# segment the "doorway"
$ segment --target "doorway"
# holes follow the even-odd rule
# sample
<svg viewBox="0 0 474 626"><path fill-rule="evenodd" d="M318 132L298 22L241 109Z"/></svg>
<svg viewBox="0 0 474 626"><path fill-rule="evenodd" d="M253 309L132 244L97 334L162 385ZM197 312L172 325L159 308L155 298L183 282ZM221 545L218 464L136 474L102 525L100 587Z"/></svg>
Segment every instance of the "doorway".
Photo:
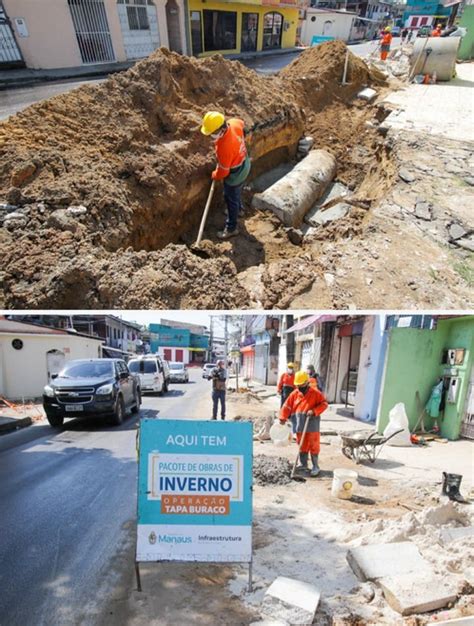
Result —
<svg viewBox="0 0 474 626"><path fill-rule="evenodd" d="M263 48L264 50L281 48L281 44L283 25L283 15L276 12L273 12L265 14L264 19Z"/></svg>
<svg viewBox="0 0 474 626"><path fill-rule="evenodd" d="M21 53L16 41L14 33L9 20L0 1L0 67L3 69L21 67L24 65Z"/></svg>
<svg viewBox="0 0 474 626"><path fill-rule="evenodd" d="M180 17L179 8L176 0L168 0L166 4L166 13L168 37L170 50L182 54L181 38Z"/></svg>
<svg viewBox="0 0 474 626"><path fill-rule="evenodd" d="M252 52L257 50L258 21L258 13L242 13L242 22L241 45L241 52Z"/></svg>
<svg viewBox="0 0 474 626"><path fill-rule="evenodd" d="M70 11L83 64L93 64L114 61L115 59L105 6L103 0L68 0Z"/></svg>
<svg viewBox="0 0 474 626"><path fill-rule="evenodd" d="M54 349L46 352L47 370L47 374L48 382L50 382L53 375L58 374L63 369L65 362L65 354L59 350Z"/></svg>

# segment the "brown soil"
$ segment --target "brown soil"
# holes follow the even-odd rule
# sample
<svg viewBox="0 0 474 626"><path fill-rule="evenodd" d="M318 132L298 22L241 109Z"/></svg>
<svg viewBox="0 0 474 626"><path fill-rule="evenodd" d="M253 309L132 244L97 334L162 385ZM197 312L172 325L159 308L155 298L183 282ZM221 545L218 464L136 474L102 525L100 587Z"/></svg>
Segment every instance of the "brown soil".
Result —
<svg viewBox="0 0 474 626"><path fill-rule="evenodd" d="M244 216L241 235L231 242L219 243L213 236L204 246L210 258L204 260L187 249L194 239L209 186L209 175L214 162L211 142L198 131L203 112L209 109L224 110L228 116L241 116L252 131L249 141L254 175L294 156L297 141L305 131L313 134L318 146L332 151L338 159L338 179L355 189L370 184L370 200L380 196L393 176L388 148L373 129L367 129L364 123L378 113L375 108L354 102L353 97L362 85L378 83L380 77L369 70L363 61L350 54L348 86L340 86L346 48L340 41L307 50L276 77L263 78L240 64L218 56L197 60L161 49L123 74L113 76L100 85L87 86L29 107L0 126L0 200L17 205L25 218L7 229L0 229L0 252L4 261L2 306L9 308L156 308L241 308L258 304L268 307L288 307L295 298L310 288L319 272L307 271L318 264L312 247L294 246L275 217L250 211ZM349 219L322 230L321 237L335 239L363 231L367 205L354 208ZM214 232L223 222L223 200L219 189L213 204L207 232ZM77 217L65 212L70 205L85 205L87 212Z"/></svg>

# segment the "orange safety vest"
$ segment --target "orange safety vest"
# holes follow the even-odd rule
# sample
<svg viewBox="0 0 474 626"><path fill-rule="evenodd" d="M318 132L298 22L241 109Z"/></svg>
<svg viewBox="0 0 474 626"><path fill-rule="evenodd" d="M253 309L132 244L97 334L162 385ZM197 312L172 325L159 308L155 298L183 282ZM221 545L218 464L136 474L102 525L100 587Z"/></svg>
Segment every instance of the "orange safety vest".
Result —
<svg viewBox="0 0 474 626"><path fill-rule="evenodd" d="M391 33L384 33L382 37L381 45L384 46L390 46L390 45L392 41L392 37Z"/></svg>
<svg viewBox="0 0 474 626"><path fill-rule="evenodd" d="M215 141L215 149L217 160L217 166L214 172L214 178L218 180L226 178L231 172L231 170L236 169L242 166L247 156L247 152L244 135L244 120L233 118L227 121L227 129L224 134Z"/></svg>
<svg viewBox="0 0 474 626"><path fill-rule="evenodd" d="M431 36L434 37L440 37L441 35L441 29L436 29L432 31Z"/></svg>
<svg viewBox="0 0 474 626"><path fill-rule="evenodd" d="M317 389L310 386L306 393L302 394L299 389L295 389L286 400L280 411L280 419L287 420L291 415L297 420L297 428L296 432L302 432L306 419L306 415L308 411L314 412L314 417L310 418L306 432L320 432L320 414L324 412L328 407L328 403L324 395Z"/></svg>
<svg viewBox="0 0 474 626"><path fill-rule="evenodd" d="M292 390L295 388L294 381L295 374L289 374L286 372L281 375L281 376L278 383L277 390L278 393L281 393L284 387L288 387L292 389Z"/></svg>
<svg viewBox="0 0 474 626"><path fill-rule="evenodd" d="M318 385L317 378L315 377L310 377L309 379L309 383L312 388L317 389L318 389Z"/></svg>

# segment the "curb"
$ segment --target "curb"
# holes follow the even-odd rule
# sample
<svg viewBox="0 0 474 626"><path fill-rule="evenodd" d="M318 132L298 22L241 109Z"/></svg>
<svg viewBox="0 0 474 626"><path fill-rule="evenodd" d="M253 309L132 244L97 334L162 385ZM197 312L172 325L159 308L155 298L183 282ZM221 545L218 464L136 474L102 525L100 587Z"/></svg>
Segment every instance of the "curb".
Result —
<svg viewBox="0 0 474 626"><path fill-rule="evenodd" d="M25 418L17 419L13 422L9 423L0 424L0 434L4 434L10 432L30 426L33 424L33 420L30 416Z"/></svg>

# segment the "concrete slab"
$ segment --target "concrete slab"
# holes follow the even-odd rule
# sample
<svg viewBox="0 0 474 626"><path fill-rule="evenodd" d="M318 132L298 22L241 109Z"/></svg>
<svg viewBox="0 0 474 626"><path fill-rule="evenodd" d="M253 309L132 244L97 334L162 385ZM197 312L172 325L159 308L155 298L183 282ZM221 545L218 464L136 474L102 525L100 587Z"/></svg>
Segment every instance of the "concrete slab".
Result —
<svg viewBox="0 0 474 626"><path fill-rule="evenodd" d="M318 607L320 599L320 592L313 586L307 583L286 577L278 577L269 587L264 597L262 604L262 617L284 621L288 622L292 625L306 625L312 623Z"/></svg>
<svg viewBox="0 0 474 626"><path fill-rule="evenodd" d="M442 608L453 602L457 599L457 593L454 585L447 579L434 574L427 576L420 572L416 572L408 574L379 579L378 583L381 587L387 601L394 610L404 616L432 611Z"/></svg>
<svg viewBox="0 0 474 626"><path fill-rule="evenodd" d="M473 525L468 527L446 528L441 530L440 536L441 544L445 545L461 539L466 539L470 538L474 536L474 529Z"/></svg>
<svg viewBox="0 0 474 626"><path fill-rule="evenodd" d="M357 577L363 581L377 581L378 579L415 572L428 574L432 573L430 565L424 560L415 544L408 542L398 542L394 543L366 545L350 549L346 557L349 564Z"/></svg>
<svg viewBox="0 0 474 626"><path fill-rule="evenodd" d="M357 94L357 97L368 102L372 101L375 97L376 97L377 93L374 89L370 88L365 88Z"/></svg>
<svg viewBox="0 0 474 626"><path fill-rule="evenodd" d="M347 215L350 211L352 205L342 202L340 202L329 208L324 210L319 209L319 207L314 210L314 207L308 214L305 219L307 223L315 227L324 225L338 219L341 219Z"/></svg>

